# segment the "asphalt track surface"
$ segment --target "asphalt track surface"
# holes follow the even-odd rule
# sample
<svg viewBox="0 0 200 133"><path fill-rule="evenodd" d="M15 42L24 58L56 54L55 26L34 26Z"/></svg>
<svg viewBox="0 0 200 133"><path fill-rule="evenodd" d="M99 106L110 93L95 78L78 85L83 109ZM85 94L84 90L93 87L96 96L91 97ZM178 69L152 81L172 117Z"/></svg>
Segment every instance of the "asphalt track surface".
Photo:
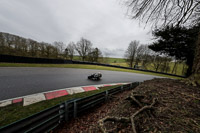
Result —
<svg viewBox="0 0 200 133"><path fill-rule="evenodd" d="M24 67L0 67L0 100L2 100L23 96L53 90L66 88L71 87L81 86L94 85L110 83L131 82L136 82L136 81L140 82L158 77L159 76L156 76L140 74L124 72L110 71L103 70L85 69L62 68L56 68ZM101 80L97 81L92 81L87 79L87 76L96 72L101 72L103 76Z"/></svg>

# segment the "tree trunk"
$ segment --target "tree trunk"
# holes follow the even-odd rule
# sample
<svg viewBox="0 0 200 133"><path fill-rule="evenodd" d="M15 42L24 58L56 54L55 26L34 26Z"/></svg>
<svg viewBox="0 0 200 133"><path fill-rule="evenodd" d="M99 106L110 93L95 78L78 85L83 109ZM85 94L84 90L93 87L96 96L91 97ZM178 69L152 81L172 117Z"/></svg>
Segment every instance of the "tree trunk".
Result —
<svg viewBox="0 0 200 133"><path fill-rule="evenodd" d="M175 63L171 73L173 74L177 64L177 60L175 58Z"/></svg>
<svg viewBox="0 0 200 133"><path fill-rule="evenodd" d="M182 62L183 65L182 70L182 75L185 76L185 62Z"/></svg>
<svg viewBox="0 0 200 133"><path fill-rule="evenodd" d="M156 65L156 72L157 72L160 65L160 63Z"/></svg>
<svg viewBox="0 0 200 133"><path fill-rule="evenodd" d="M130 62L130 67L133 68L134 56L132 56Z"/></svg>
<svg viewBox="0 0 200 133"><path fill-rule="evenodd" d="M192 74L189 79L192 83L194 85L200 85L200 32L199 30L198 38L196 43L196 47L195 56L192 69Z"/></svg>

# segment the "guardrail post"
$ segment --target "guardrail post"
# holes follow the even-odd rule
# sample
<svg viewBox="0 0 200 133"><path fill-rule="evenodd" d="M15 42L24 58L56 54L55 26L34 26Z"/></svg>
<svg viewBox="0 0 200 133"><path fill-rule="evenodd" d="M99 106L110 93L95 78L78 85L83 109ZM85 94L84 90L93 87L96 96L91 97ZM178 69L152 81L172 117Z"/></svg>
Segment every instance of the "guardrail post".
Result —
<svg viewBox="0 0 200 133"><path fill-rule="evenodd" d="M123 84L121 87L121 91L125 90L123 88Z"/></svg>
<svg viewBox="0 0 200 133"><path fill-rule="evenodd" d="M137 87L140 83L141 82L133 82L132 84L132 88L133 88Z"/></svg>
<svg viewBox="0 0 200 133"><path fill-rule="evenodd" d="M61 109L65 107L65 105L64 104L60 104L59 114L60 118L59 121L59 124L64 116L60 114L64 113L63 112L63 109Z"/></svg>
<svg viewBox="0 0 200 133"><path fill-rule="evenodd" d="M75 99L74 104L74 118L78 117L77 116L77 104Z"/></svg>
<svg viewBox="0 0 200 133"><path fill-rule="evenodd" d="M133 85L133 83L130 84L130 89L132 89Z"/></svg>
<svg viewBox="0 0 200 133"><path fill-rule="evenodd" d="M69 102L65 101L65 119L66 123L68 120L68 103Z"/></svg>
<svg viewBox="0 0 200 133"><path fill-rule="evenodd" d="M107 102L108 98L108 91L106 89L105 93L106 91L105 99Z"/></svg>

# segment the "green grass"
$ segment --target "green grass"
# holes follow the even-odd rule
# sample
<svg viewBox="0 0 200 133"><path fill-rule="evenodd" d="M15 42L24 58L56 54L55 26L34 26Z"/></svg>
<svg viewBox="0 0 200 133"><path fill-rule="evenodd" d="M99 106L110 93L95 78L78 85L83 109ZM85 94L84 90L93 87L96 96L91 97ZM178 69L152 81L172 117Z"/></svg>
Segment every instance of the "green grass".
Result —
<svg viewBox="0 0 200 133"><path fill-rule="evenodd" d="M106 57L106 59L109 64L114 63L125 63L125 59L119 58L114 58Z"/></svg>
<svg viewBox="0 0 200 133"><path fill-rule="evenodd" d="M125 62L123 63L109 63L112 65L122 66L125 67L129 67L127 63Z"/></svg>
<svg viewBox="0 0 200 133"><path fill-rule="evenodd" d="M177 67L176 75L184 75L182 73L183 65L185 64L181 63L179 63L178 62ZM129 67L127 63L123 62L125 63L111 63L109 64L120 66ZM171 73L174 66L174 62L170 62L169 67L170 67L170 71L169 69L168 73L173 74ZM153 64L150 64L147 68L147 70L150 70L155 71L154 67L153 69ZM160 72L160 70L157 71Z"/></svg>
<svg viewBox="0 0 200 133"><path fill-rule="evenodd" d="M74 55L73 60L80 61L81 60L80 56L75 56Z"/></svg>
<svg viewBox="0 0 200 133"><path fill-rule="evenodd" d="M99 62L108 64L115 63L125 63L125 59L121 58L117 58L105 57L101 58L100 56L99 61ZM81 60L80 56L75 56L74 55L73 60L77 61L81 61Z"/></svg>
<svg viewBox="0 0 200 133"><path fill-rule="evenodd" d="M12 123L16 121L27 117L41 111L54 106L65 101L76 98L82 98L88 96L105 91L106 90L114 88L121 85L117 85L115 86L111 86L101 87L101 89L93 91L86 92L74 94L73 95L69 95L50 100L44 101L27 106L22 107L24 106L17 104L16 104L0 108L0 116L1 114L0 121L0 127L2 127L8 124Z"/></svg>
<svg viewBox="0 0 200 133"><path fill-rule="evenodd" d="M75 68L86 69L90 69L103 70L116 71L129 72L134 73L145 74L159 76L165 77L169 78L180 79L179 77L172 76L161 74L153 73L149 72L145 72L141 71L131 70L119 68L109 67L95 65L91 65L75 64L33 64L17 63L0 63L0 67L49 67L66 68Z"/></svg>

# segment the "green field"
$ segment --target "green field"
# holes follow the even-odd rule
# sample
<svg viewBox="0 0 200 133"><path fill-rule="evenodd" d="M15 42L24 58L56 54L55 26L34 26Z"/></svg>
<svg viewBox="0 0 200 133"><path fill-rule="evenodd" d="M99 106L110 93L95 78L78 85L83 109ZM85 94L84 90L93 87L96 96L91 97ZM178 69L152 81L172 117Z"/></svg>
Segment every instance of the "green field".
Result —
<svg viewBox="0 0 200 133"><path fill-rule="evenodd" d="M78 61L81 60L80 56L74 56L73 59L74 60Z"/></svg>
<svg viewBox="0 0 200 133"><path fill-rule="evenodd" d="M125 63L125 59L119 58L103 57L105 58L101 58L99 59L100 63L109 63L107 64L116 63ZM82 59L78 56L74 56L73 60L79 61Z"/></svg>
<svg viewBox="0 0 200 133"><path fill-rule="evenodd" d="M125 63L125 59L119 58L112 58L106 57L105 59L109 64L114 63Z"/></svg>
<svg viewBox="0 0 200 133"><path fill-rule="evenodd" d="M106 57L102 58L99 60L101 64L102 63L114 65L120 66L129 67L125 60L126 59L120 58L113 58L109 57ZM174 67L174 62L170 62L169 66L170 68L168 72L166 72L170 74L183 75L183 65L185 64L181 63L178 63L177 67L176 72L172 73L173 65ZM149 67L148 65L147 70L150 70L155 71L154 67L153 69L153 64L149 64ZM82 59L78 56L74 56L74 60L80 60ZM158 70L158 72L161 72L161 70ZM139 66L141 65L139 62ZM135 64L134 62L133 64ZM187 66L186 67L187 69Z"/></svg>
<svg viewBox="0 0 200 133"><path fill-rule="evenodd" d="M182 70L183 72L183 65L185 64L182 63L181 63L177 64L177 66L176 72L173 73L174 74L179 75L183 75ZM120 66L129 67L127 63L111 63L109 64ZM173 74L172 73L172 68L173 70L174 64L174 62L170 62L169 66L170 68L170 69L167 73ZM150 64L147 68L147 70L150 70L155 71L154 67L153 69L153 64ZM161 72L159 69L158 72ZM187 66L186 67L187 69Z"/></svg>

